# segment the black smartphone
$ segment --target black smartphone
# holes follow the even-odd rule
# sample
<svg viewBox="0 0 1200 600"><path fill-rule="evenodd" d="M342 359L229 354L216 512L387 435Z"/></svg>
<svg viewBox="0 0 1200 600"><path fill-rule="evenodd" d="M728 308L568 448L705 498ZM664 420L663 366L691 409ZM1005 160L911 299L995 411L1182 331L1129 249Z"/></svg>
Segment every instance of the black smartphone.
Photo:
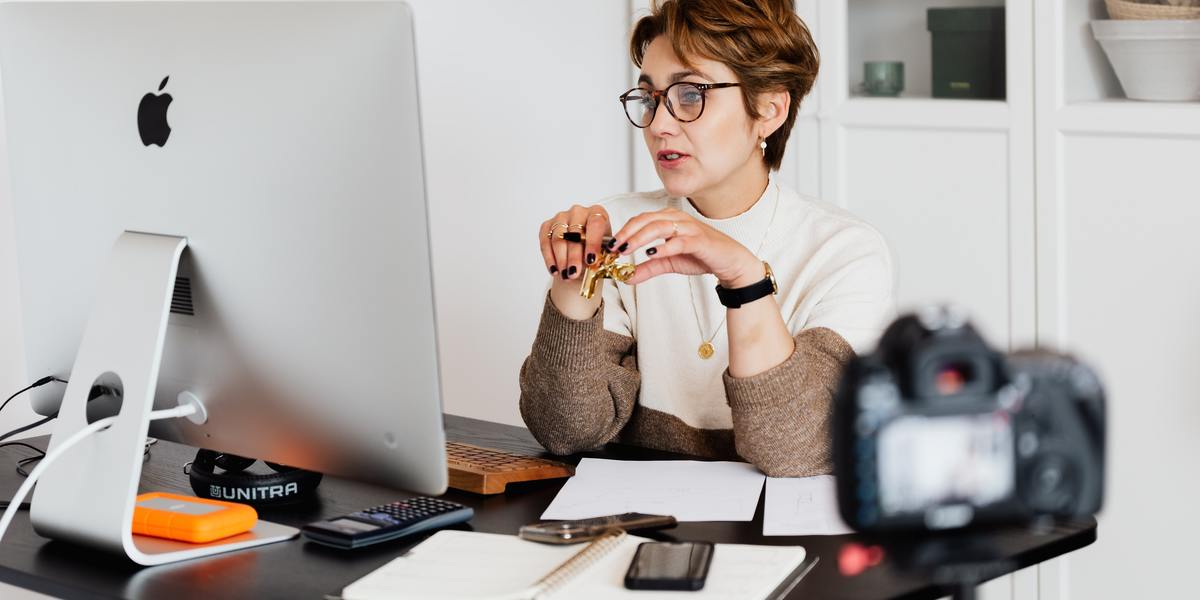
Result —
<svg viewBox="0 0 1200 600"><path fill-rule="evenodd" d="M703 589L715 546L710 542L645 542L639 545L625 577L625 587L629 589L646 590L669 590L694 591Z"/></svg>

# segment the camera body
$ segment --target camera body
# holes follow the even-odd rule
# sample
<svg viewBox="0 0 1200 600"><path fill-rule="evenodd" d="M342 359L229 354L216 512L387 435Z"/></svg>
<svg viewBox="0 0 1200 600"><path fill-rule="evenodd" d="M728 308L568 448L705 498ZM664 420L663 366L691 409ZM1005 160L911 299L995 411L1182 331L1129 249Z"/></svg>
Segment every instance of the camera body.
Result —
<svg viewBox="0 0 1200 600"><path fill-rule="evenodd" d="M1069 518L1093 515L1101 508L1103 492L1105 401L1101 382L1092 370L1068 356L1042 351L1019 352L1006 356L989 348L961 314L941 306L898 318L883 334L876 352L850 361L836 395L833 422L833 450L840 511L845 522L860 531L953 529L982 523L1022 523L1044 518Z"/></svg>

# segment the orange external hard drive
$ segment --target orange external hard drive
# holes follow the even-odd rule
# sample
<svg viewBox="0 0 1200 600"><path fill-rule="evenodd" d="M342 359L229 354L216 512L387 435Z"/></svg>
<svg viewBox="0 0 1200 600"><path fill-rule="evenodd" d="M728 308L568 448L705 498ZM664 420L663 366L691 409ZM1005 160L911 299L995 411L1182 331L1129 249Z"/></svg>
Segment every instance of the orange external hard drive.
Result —
<svg viewBox="0 0 1200 600"><path fill-rule="evenodd" d="M136 534L158 537L193 543L205 543L249 531L257 523L257 511L248 505L160 492L137 495L134 513L132 531Z"/></svg>

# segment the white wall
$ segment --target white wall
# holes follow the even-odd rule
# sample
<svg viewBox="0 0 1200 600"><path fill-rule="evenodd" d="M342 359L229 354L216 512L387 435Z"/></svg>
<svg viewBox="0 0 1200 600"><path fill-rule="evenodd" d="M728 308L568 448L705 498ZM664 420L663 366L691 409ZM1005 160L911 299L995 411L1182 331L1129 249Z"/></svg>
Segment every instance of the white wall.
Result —
<svg viewBox="0 0 1200 600"><path fill-rule="evenodd" d="M548 283L536 236L541 222L576 203L585 204L629 189L631 180L627 122L615 98L628 87L626 38L628 6L614 0L497 2L486 0L414 0L427 170L433 232L433 255L446 412L519 425L517 373L533 339Z"/></svg>
<svg viewBox="0 0 1200 600"><path fill-rule="evenodd" d="M25 370L22 330L20 316L19 291L16 268L16 253L12 204L9 197L8 158L4 121L0 118L0 403L16 391L28 385ZM15 400L0 415L0 434L37 420L27 401ZM49 433L49 424L31 432L27 435Z"/></svg>

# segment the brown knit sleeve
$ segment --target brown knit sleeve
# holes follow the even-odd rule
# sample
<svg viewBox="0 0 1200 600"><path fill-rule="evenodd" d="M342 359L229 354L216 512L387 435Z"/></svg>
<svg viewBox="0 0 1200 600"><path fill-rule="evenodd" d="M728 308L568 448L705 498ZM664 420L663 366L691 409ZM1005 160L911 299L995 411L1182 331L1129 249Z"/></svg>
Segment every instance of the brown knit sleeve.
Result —
<svg viewBox="0 0 1200 600"><path fill-rule="evenodd" d="M608 331L603 326L604 303L590 320L573 320L560 313L547 294L540 324L531 352L520 369L520 412L531 433L546 449L555 454L569 454L598 447L614 439L629 420L638 397L640 381L633 338Z"/></svg>
<svg viewBox="0 0 1200 600"><path fill-rule="evenodd" d="M854 355L850 345L833 330L821 327L803 330L795 338L795 351L783 363L765 372L746 378L733 378L725 370L724 379L727 399L732 411L734 437L737 453L769 476L778 477L797 477L829 473L832 469L830 427L833 396L845 365Z"/></svg>

